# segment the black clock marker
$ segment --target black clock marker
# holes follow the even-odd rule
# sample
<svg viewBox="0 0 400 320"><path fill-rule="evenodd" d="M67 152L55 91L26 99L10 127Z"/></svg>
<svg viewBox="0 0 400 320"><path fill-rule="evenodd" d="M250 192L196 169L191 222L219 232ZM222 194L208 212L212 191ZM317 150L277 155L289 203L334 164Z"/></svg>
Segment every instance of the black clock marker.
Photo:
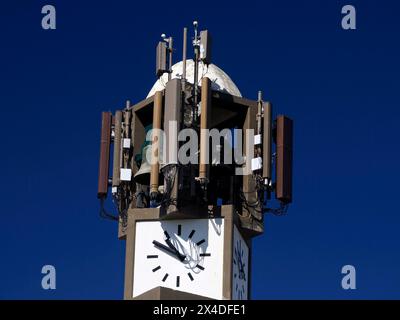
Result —
<svg viewBox="0 0 400 320"><path fill-rule="evenodd" d="M147 259L151 259L158 258L158 255L147 255Z"/></svg>
<svg viewBox="0 0 400 320"><path fill-rule="evenodd" d="M176 287L179 287L180 285L180 276L177 276L176 281Z"/></svg>
<svg viewBox="0 0 400 320"><path fill-rule="evenodd" d="M201 270L202 270L206 269L202 266L198 264L195 266Z"/></svg>
<svg viewBox="0 0 400 320"><path fill-rule="evenodd" d="M205 242L205 239L200 240L198 243L197 241L197 246L199 246Z"/></svg>
<svg viewBox="0 0 400 320"><path fill-rule="evenodd" d="M212 255L209 253L201 253L200 256L203 257L208 257Z"/></svg>
<svg viewBox="0 0 400 320"><path fill-rule="evenodd" d="M192 273L188 273L188 275L191 281L195 280L194 279L192 275L190 274Z"/></svg>
<svg viewBox="0 0 400 320"><path fill-rule="evenodd" d="M161 266L158 266L151 271L154 272L155 272L159 270L160 268L161 270Z"/></svg>
<svg viewBox="0 0 400 320"><path fill-rule="evenodd" d="M189 235L188 239L189 238L190 240L193 236L195 232L194 228Z"/></svg>
<svg viewBox="0 0 400 320"><path fill-rule="evenodd" d="M165 282L168 277L168 273L166 273L163 278L162 281Z"/></svg>
<svg viewBox="0 0 400 320"><path fill-rule="evenodd" d="M181 233L182 227L180 223L178 226L178 234L177 232L178 236L181 236Z"/></svg>

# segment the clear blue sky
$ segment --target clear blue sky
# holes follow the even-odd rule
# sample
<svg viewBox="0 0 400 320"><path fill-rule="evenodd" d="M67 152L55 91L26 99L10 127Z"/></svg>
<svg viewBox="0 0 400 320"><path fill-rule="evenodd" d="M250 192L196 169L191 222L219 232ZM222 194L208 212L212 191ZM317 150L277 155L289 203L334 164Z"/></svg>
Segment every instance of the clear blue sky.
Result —
<svg viewBox="0 0 400 320"><path fill-rule="evenodd" d="M69 299L119 299L123 298L124 242L117 240L117 226L112 222L100 219L98 215L99 204L96 198L101 111L122 108L126 99L138 101L144 98L154 82L155 47L161 33L175 36L177 45L176 59L180 58L182 29L196 19L213 34L213 61L229 74L246 97L256 99L258 89L274 104L276 112L287 114L295 120L294 201L286 217L266 216L265 234L254 241L253 264L253 297L257 299L284 298L400 298L400 254L398 192L400 153L398 140L400 113L398 96L400 87L399 16L400 5L395 1L287 1L241 1L186 2L182 6L172 2L140 1L8 1L0 5L0 128L2 138L0 198L0 298ZM41 30L41 6L52 3L57 8L57 31ZM351 3L357 8L357 31L341 30L341 7ZM50 263L57 268L57 291L41 290L41 267ZM357 291L341 290L341 266L353 264L357 271Z"/></svg>

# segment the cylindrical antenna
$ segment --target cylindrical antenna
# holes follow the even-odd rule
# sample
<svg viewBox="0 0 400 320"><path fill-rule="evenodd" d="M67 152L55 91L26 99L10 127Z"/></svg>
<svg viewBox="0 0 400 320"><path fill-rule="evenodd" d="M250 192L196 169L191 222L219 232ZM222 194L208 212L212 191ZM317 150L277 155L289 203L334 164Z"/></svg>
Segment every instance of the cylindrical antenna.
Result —
<svg viewBox="0 0 400 320"><path fill-rule="evenodd" d="M163 96L162 91L156 91L154 98L153 121L153 128L152 147L151 145L152 151L151 169L150 176L150 196L153 201L156 197L158 192L159 182L159 173L160 151L161 146L160 142L161 136L159 132L161 128L162 106L162 102Z"/></svg>
<svg viewBox="0 0 400 320"><path fill-rule="evenodd" d="M182 84L184 90L185 89L186 75L186 64L187 46L187 29L186 26L183 30L183 51L182 55L183 63L182 80Z"/></svg>
<svg viewBox="0 0 400 320"><path fill-rule="evenodd" d="M209 161L208 157L209 153L208 133L207 129L209 129L209 123L211 100L211 82L209 78L203 76L202 80L201 101L200 129L200 155L199 172L199 176L196 180L200 182L205 194L204 195L206 200L207 195L206 192L209 179L209 167L208 163Z"/></svg>

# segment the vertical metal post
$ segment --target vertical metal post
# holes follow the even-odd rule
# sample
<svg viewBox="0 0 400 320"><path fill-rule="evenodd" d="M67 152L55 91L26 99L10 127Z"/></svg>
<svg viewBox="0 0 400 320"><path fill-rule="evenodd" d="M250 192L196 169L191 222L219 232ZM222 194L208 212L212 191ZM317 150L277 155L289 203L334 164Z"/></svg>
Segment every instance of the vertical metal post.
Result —
<svg viewBox="0 0 400 320"><path fill-rule="evenodd" d="M169 37L169 65L168 80L171 80L172 70L173 48L173 38L171 37Z"/></svg>
<svg viewBox="0 0 400 320"><path fill-rule="evenodd" d="M183 62L182 82L182 87L183 91L185 89L186 79L186 65L187 47L187 29L186 26L183 30L183 52L182 56Z"/></svg>
<svg viewBox="0 0 400 320"><path fill-rule="evenodd" d="M198 97L198 73L199 53L198 37L197 26L197 22L193 25L195 25L194 47L194 87L193 85L194 90L193 97L194 97L193 116L193 122L196 123L197 121L198 109L197 111Z"/></svg>
<svg viewBox="0 0 400 320"><path fill-rule="evenodd" d="M121 157L121 150L122 120L122 112L120 111L116 111L115 115L114 134L114 140L113 163L113 168L112 187L115 188L119 186L120 184L120 179Z"/></svg>
<svg viewBox="0 0 400 320"><path fill-rule="evenodd" d="M262 126L262 91L258 91L258 103L257 120L257 133L255 134L261 134Z"/></svg>
<svg viewBox="0 0 400 320"><path fill-rule="evenodd" d="M272 142L272 106L270 102L264 102L263 105L264 112L263 113L263 135L262 139L263 145L263 172L264 184L270 184L272 178L271 173L271 158L272 148L271 150Z"/></svg>

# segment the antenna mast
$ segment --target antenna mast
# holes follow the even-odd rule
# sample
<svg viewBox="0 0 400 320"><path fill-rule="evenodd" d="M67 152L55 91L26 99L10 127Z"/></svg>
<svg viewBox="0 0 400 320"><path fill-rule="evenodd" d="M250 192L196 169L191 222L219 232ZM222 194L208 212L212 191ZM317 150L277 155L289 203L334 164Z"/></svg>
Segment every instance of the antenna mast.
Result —
<svg viewBox="0 0 400 320"><path fill-rule="evenodd" d="M183 64L182 83L182 88L184 92L186 85L186 64L187 46L187 29L186 26L183 30L183 51L182 56Z"/></svg>
<svg viewBox="0 0 400 320"><path fill-rule="evenodd" d="M194 50L194 87L193 85L194 90L193 97L194 97L193 116L193 122L197 124L198 110L198 67L200 51L200 40L198 36L198 32L197 27L198 27L198 23L197 21L193 21L194 31L194 38L193 42Z"/></svg>

